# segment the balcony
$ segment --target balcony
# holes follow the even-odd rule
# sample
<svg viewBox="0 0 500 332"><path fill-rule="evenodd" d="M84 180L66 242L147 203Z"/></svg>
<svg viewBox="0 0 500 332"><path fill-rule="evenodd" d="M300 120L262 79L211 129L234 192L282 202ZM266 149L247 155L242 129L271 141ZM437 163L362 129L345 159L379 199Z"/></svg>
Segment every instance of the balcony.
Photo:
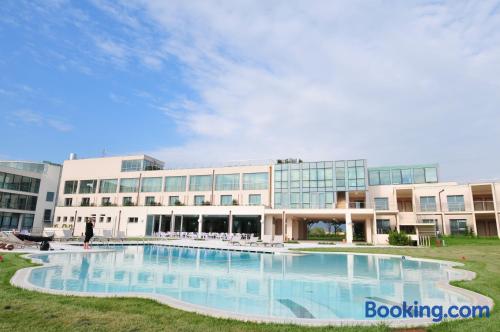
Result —
<svg viewBox="0 0 500 332"><path fill-rule="evenodd" d="M493 200L476 200L473 202L474 206L474 210L477 211L494 211L494 204Z"/></svg>
<svg viewBox="0 0 500 332"><path fill-rule="evenodd" d="M437 205L435 204L430 203L428 204L423 204L417 205L417 211L420 212L437 212L438 210Z"/></svg>

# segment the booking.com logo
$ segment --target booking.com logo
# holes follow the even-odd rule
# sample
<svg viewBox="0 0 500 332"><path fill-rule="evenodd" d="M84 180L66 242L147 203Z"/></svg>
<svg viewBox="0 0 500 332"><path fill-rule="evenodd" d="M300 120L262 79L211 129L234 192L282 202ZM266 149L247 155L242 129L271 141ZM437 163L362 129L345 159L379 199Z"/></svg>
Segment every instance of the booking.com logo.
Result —
<svg viewBox="0 0 500 332"><path fill-rule="evenodd" d="M377 303L373 301L365 301L365 318L372 318L376 317L383 318L432 318L432 322L439 322L446 318L461 318L490 317L490 308L487 306L475 306L465 305L461 306L451 305L446 309L441 305L434 305L430 306L426 305L421 305L415 300L411 306L405 301L400 305L391 305L393 306L381 305L377 306Z"/></svg>

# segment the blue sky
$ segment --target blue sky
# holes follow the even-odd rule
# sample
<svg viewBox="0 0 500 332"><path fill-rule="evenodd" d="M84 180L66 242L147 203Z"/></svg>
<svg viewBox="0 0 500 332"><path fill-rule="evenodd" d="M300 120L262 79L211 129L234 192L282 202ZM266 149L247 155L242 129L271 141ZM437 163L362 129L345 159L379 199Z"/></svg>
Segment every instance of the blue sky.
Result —
<svg viewBox="0 0 500 332"><path fill-rule="evenodd" d="M100 156L104 149L108 155L149 153L172 165L187 165L239 160L297 157L307 160L366 158L371 166L412 163L439 162L443 179L461 181L500 178L500 90L500 5L494 1L427 2L423 1L346 1L342 2L320 1L187 1L135 0L120 2L100 0L84 1L29 1L5 0L0 8L0 127L4 143L0 148L0 159L63 161L71 151L83 157Z"/></svg>

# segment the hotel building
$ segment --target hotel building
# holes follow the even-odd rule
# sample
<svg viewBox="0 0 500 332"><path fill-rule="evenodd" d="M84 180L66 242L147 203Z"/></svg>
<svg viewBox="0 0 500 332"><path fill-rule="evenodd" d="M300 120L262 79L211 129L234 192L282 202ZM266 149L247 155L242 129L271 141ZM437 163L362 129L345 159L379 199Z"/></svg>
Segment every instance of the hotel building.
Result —
<svg viewBox="0 0 500 332"><path fill-rule="evenodd" d="M28 231L38 233L46 226L50 227L52 225L54 212L57 199L57 195L61 170L61 165L45 162L0 161L0 230L9 230Z"/></svg>
<svg viewBox="0 0 500 332"><path fill-rule="evenodd" d="M403 230L416 240L441 234L475 233L479 236L500 236L499 211L500 183L489 182L465 184L439 181L438 166L434 164L369 168L365 160L349 160L309 162L293 159L279 160L273 164L177 169L169 169L160 161L145 155L65 160L63 165L53 226L73 228L75 235L83 234L86 219L95 218L97 231L107 229L115 235L124 234L129 237L153 235L158 232L179 231L188 232L253 233L264 241L291 240L308 240L308 224L319 221L333 221L344 224L346 242L361 241L378 244L387 244L389 229Z"/></svg>

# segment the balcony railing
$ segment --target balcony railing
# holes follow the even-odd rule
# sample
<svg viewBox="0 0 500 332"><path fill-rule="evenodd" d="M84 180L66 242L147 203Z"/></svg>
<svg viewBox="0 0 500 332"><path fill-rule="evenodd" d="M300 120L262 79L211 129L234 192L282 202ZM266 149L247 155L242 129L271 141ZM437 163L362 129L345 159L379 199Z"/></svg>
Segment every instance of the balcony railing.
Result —
<svg viewBox="0 0 500 332"><path fill-rule="evenodd" d="M494 203L495 202L487 200L489 201L483 200L485 201L475 201L473 202L475 211L493 211L494 209Z"/></svg>
<svg viewBox="0 0 500 332"><path fill-rule="evenodd" d="M356 201L358 202L349 202L349 208L354 209L362 209L367 208L367 206L366 202L360 201Z"/></svg>
<svg viewBox="0 0 500 332"><path fill-rule="evenodd" d="M429 204L423 204L417 205L417 211L420 212L437 212L438 210L438 208L436 204L432 204L433 203Z"/></svg>

